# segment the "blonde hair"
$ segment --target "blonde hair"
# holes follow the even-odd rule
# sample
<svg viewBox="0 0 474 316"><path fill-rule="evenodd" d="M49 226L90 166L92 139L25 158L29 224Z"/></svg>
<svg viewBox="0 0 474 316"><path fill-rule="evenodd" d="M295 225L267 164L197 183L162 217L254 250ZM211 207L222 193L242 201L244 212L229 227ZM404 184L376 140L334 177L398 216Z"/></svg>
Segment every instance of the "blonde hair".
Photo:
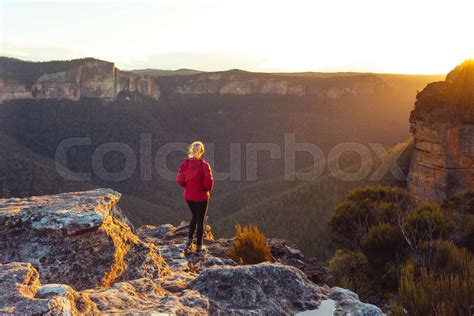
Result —
<svg viewBox="0 0 474 316"><path fill-rule="evenodd" d="M200 141L196 141L189 145L188 150L188 158L201 158L205 151L204 144Z"/></svg>

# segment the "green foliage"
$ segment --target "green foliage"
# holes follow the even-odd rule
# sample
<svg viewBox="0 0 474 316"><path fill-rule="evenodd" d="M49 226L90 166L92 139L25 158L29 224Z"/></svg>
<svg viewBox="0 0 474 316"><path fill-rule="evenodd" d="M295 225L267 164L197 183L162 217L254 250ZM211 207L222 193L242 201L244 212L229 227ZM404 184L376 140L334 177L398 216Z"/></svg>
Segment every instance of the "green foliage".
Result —
<svg viewBox="0 0 474 316"><path fill-rule="evenodd" d="M400 282L400 287L399 291L402 305L408 310L409 315L419 316L440 315L468 315L470 306L474 300L474 258L467 250L459 248L452 244L446 241L440 241L433 244L434 247L431 262L434 267L430 269L427 265L417 265L413 260L409 260L404 266Z"/></svg>
<svg viewBox="0 0 474 316"><path fill-rule="evenodd" d="M460 244L468 249L472 252L474 252L474 215L469 214L465 216L464 223L461 231Z"/></svg>
<svg viewBox="0 0 474 316"><path fill-rule="evenodd" d="M353 251L339 250L330 262L330 266L339 274L336 278L341 286L348 285L354 288L356 284L366 292L360 297L365 298L372 296L382 296L388 291L398 289L398 276L400 264L407 258L406 242L399 226L399 221L403 219L411 203L408 193L404 190L399 188L378 186L357 189L350 193L335 209L329 221L329 225L334 242L342 247ZM356 277L351 271L337 266L347 264L352 260L360 263L360 255L364 256L364 269L359 269Z"/></svg>
<svg viewBox="0 0 474 316"><path fill-rule="evenodd" d="M442 206L448 217L454 224L454 230L451 237L458 245L468 248L472 252L474 252L474 191L469 191L461 196L455 196L444 202Z"/></svg>
<svg viewBox="0 0 474 316"><path fill-rule="evenodd" d="M452 237L454 227L461 232L457 238L460 244L467 244L473 237L474 225L470 214L472 205L470 196L457 199L441 208L436 205L424 204L413 207L404 190L379 187L371 187L357 190L349 194L335 210L329 224L335 242L341 247L350 247L353 251L339 250L329 264L330 269L335 275L335 280L339 285L363 291L362 298L392 299L391 308L394 315L404 315L407 308L409 315L459 315L467 311L468 293L474 293L472 277L474 275L472 255L465 249L456 247L452 242L444 240ZM456 209L450 213L445 209ZM469 294L471 303L473 294ZM451 298L456 295L457 299Z"/></svg>
<svg viewBox="0 0 474 316"><path fill-rule="evenodd" d="M10 137L0 131L0 198L17 197L24 197L67 192L81 191L93 189L99 186L93 183L66 179L57 172L54 161L31 151L16 142ZM138 227L145 224L162 222L167 223L178 224L184 217L179 218L177 212L172 208L150 202L132 195L123 194L120 203L120 207L135 226ZM120 188L113 186L111 187L123 192Z"/></svg>
<svg viewBox="0 0 474 316"><path fill-rule="evenodd" d="M460 213L474 215L474 191L469 191L464 194L460 196L454 196L447 200L442 204L443 209L450 210L454 210Z"/></svg>
<svg viewBox="0 0 474 316"><path fill-rule="evenodd" d="M452 225L438 206L430 204L423 204L407 214L404 224L404 229L409 239L415 244L420 244L424 241L437 239L447 237L452 228Z"/></svg>
<svg viewBox="0 0 474 316"><path fill-rule="evenodd" d="M369 267L367 258L363 253L340 249L336 251L335 256L329 261L328 268L334 279L337 285L351 290L362 296L366 293L370 291L373 286L369 272Z"/></svg>
<svg viewBox="0 0 474 316"><path fill-rule="evenodd" d="M267 261L271 261L271 254L264 235L261 232L256 225L250 225L242 228L239 223L235 225L236 234L236 238L229 251L229 257L239 264L255 264Z"/></svg>
<svg viewBox="0 0 474 316"><path fill-rule="evenodd" d="M424 266L429 268L439 274L456 274L463 275L468 272L474 273L474 257L466 249L455 246L452 242L444 240L438 240L431 243L424 243L423 251L428 259L423 264Z"/></svg>
<svg viewBox="0 0 474 316"><path fill-rule="evenodd" d="M389 309L392 315L395 316L405 316L407 315L406 311L402 305L397 301L391 301L389 307Z"/></svg>
<svg viewBox="0 0 474 316"><path fill-rule="evenodd" d="M337 245L354 250L360 249L360 243L371 226L380 223L395 223L398 215L404 213L410 201L407 191L400 188L377 186L372 186L364 188L357 189L349 194L335 209L329 221L329 225L332 235L334 241Z"/></svg>
<svg viewBox="0 0 474 316"><path fill-rule="evenodd" d="M370 227L367 233L362 240L361 244L363 251L367 256L370 262L375 266L389 262L397 262L404 258L404 244L405 242L402 234L398 227L385 223L381 223Z"/></svg>
<svg viewBox="0 0 474 316"><path fill-rule="evenodd" d="M66 71L73 68L81 66L84 62L94 60L93 58L86 58L70 60L39 62L35 62L25 61L13 58L5 57L0 57L0 78L7 80L16 80L22 83L31 84L35 82L42 74Z"/></svg>
<svg viewBox="0 0 474 316"><path fill-rule="evenodd" d="M335 251L334 246L331 242L331 236L327 222L331 214L331 210L350 192L358 187L365 185L365 181L341 181L329 174L324 174L319 178L313 181L302 182L298 181L285 181L283 177L245 187L235 192L231 192L219 200L225 203L219 205L219 212L235 212L213 225L217 235L231 236L229 231L234 229L235 222L246 224L253 223L258 223L259 228L268 236L276 237L294 241L301 250L308 256L316 256L322 260L326 260L333 256ZM348 160L340 164L344 166L354 166L354 160ZM240 211L234 211L240 206ZM289 216L292 220L288 221Z"/></svg>

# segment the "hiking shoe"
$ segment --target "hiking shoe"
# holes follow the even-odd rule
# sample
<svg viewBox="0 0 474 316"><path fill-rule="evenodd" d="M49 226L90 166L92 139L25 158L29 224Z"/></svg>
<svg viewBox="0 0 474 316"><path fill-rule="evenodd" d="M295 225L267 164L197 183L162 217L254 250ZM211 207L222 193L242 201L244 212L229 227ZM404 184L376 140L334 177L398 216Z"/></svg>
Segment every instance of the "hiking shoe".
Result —
<svg viewBox="0 0 474 316"><path fill-rule="evenodd" d="M204 251L205 247L201 245L197 245L196 252L196 253L200 253Z"/></svg>
<svg viewBox="0 0 474 316"><path fill-rule="evenodd" d="M193 245L192 241L188 241L185 245L185 251L190 251L192 249Z"/></svg>

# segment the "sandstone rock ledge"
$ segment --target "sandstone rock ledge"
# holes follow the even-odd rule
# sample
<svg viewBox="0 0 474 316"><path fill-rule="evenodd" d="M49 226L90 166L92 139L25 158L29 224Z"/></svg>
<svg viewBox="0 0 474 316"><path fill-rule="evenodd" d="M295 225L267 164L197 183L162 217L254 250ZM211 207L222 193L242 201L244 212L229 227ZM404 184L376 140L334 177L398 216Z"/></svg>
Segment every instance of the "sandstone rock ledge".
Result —
<svg viewBox="0 0 474 316"><path fill-rule="evenodd" d="M29 198L0 200L0 313L72 315L82 314L121 313L147 314L158 313L182 315L228 314L235 315L289 315L311 310L316 315L323 301L334 301L334 308L328 313L336 315L382 315L380 308L360 302L356 294L346 290L313 283L304 272L306 263L304 256L289 243L278 239L269 240L275 262L244 266L239 266L225 255L232 239L214 239L208 226L206 230L207 250L201 255L184 253L187 225L183 223L177 227L171 225L145 226L133 232L116 204L121 194L108 189L100 189L90 191Z"/></svg>
<svg viewBox="0 0 474 316"><path fill-rule="evenodd" d="M474 60L467 60L449 73L445 81L432 83L417 95L415 107L410 116L411 131L415 140L415 146L408 176L408 189L416 200L441 203L446 199L463 194L474 187Z"/></svg>

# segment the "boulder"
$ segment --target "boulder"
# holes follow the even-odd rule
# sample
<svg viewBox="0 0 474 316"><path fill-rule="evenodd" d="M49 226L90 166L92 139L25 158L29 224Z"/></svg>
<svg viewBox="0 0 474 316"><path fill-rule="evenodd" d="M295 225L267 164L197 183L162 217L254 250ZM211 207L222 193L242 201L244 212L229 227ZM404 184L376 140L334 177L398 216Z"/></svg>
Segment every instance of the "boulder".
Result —
<svg viewBox="0 0 474 316"><path fill-rule="evenodd" d="M384 315L381 310L381 309L374 305L360 302L359 297L357 294L349 290L337 287L331 289L328 297L336 302L335 307L334 315L341 316L345 315L376 316L380 316Z"/></svg>
<svg viewBox="0 0 474 316"><path fill-rule="evenodd" d="M51 314L55 315L88 314L97 312L96 306L85 297L77 293L70 287L66 285L53 285L42 287L39 278L38 271L29 263L14 262L7 264L0 264L0 314L17 314L30 315Z"/></svg>
<svg viewBox="0 0 474 316"><path fill-rule="evenodd" d="M134 314L140 314L161 313L173 315L206 315L209 308L208 300L199 293L189 289L185 289L177 293L171 293L162 288L159 281L145 278L124 282L119 282L106 289L96 288L77 292L68 285L60 284L49 284L41 285L37 271L31 264L14 262L0 266L0 314L17 314L30 315L34 314L65 315L87 315L103 313Z"/></svg>
<svg viewBox="0 0 474 316"><path fill-rule="evenodd" d="M116 204L120 198L120 194L107 188L89 191L19 199L0 200L0 258L0 262L30 262L39 270L42 283L60 283L67 284L78 290L99 286L109 287L113 282L146 277L154 278L166 274L168 270L157 249L153 244L141 241L124 222L118 219L123 216Z"/></svg>
<svg viewBox="0 0 474 316"><path fill-rule="evenodd" d="M326 264L325 264L316 258L310 258L305 260L305 264L302 270L308 277L311 281L319 285L326 285L331 286L335 285L333 277L329 271Z"/></svg>
<svg viewBox="0 0 474 316"><path fill-rule="evenodd" d="M262 263L257 265L239 266L215 266L201 272L197 278L190 283L190 288L199 292L209 299L211 312L216 313L251 314L257 315L262 314L285 315L318 307L322 299L326 298L325 290L311 282L307 278L301 271L293 267L269 263Z"/></svg>
<svg viewBox="0 0 474 316"><path fill-rule="evenodd" d="M142 278L136 280L116 283L110 288L100 290L94 289L83 291L83 295L87 295L101 313L139 314L161 313L169 315L200 315L207 314L209 307L208 300L198 292L192 290L186 289L175 293L171 293L161 287L159 280L154 280L147 278Z"/></svg>

